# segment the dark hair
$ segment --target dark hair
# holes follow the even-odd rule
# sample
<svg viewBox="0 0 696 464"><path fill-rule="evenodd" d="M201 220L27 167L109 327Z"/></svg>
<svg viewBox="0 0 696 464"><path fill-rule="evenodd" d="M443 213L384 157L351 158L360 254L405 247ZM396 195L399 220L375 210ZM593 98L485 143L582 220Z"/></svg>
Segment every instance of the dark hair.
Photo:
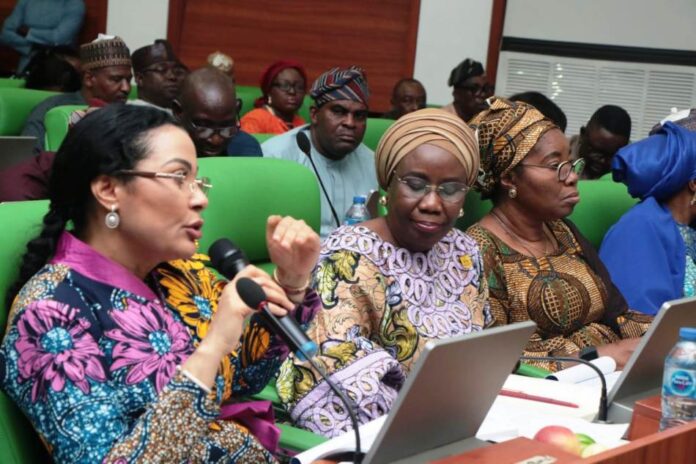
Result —
<svg viewBox="0 0 696 464"><path fill-rule="evenodd" d="M100 175L113 175L119 170L132 168L150 152L148 135L151 130L169 124L178 125L170 115L158 109L134 105L112 104L87 115L69 131L54 160L48 188L50 203L49 210L43 219L43 227L39 235L27 243L27 250L22 259L18 278L7 295L8 306L25 283L45 265L55 252L58 239L70 221L75 231L81 231L84 227L94 199L91 192L91 182Z"/></svg>
<svg viewBox="0 0 696 464"><path fill-rule="evenodd" d="M565 132L567 125L567 118L565 114L558 105L557 105L550 99L541 93L533 91L518 93L509 97L509 100L514 101L522 101L534 107L545 116L550 119L564 132Z"/></svg>
<svg viewBox="0 0 696 464"><path fill-rule="evenodd" d="M424 87L420 81L414 78L403 78L398 81L397 81L392 90L392 95L396 94L397 90L403 85L408 84L416 84L424 88Z"/></svg>
<svg viewBox="0 0 696 464"><path fill-rule="evenodd" d="M81 80L80 75L74 67L58 55L52 50L42 50L34 55L26 69L26 82L25 87L29 89L42 90L56 90L62 92L74 92L80 89L81 85Z"/></svg>
<svg viewBox="0 0 696 464"><path fill-rule="evenodd" d="M483 65L479 62L469 58L467 58L452 69L448 82L448 86L455 87L461 86L468 78L484 75L485 71Z"/></svg>
<svg viewBox="0 0 696 464"><path fill-rule="evenodd" d="M594 124L605 129L613 134L620 135L630 139L631 127L631 118L625 109L615 105L606 105L597 109L588 122L588 126Z"/></svg>

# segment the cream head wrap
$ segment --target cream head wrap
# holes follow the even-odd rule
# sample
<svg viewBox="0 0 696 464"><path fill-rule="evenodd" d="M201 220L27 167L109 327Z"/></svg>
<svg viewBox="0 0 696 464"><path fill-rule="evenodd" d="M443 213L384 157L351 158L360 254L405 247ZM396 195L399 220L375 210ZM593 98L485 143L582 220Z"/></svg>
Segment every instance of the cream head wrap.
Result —
<svg viewBox="0 0 696 464"><path fill-rule="evenodd" d="M424 144L430 144L438 146L453 155L462 165L466 171L466 182L468 186L473 185L477 178L479 169L479 156L477 138L475 132L464 123L459 117L440 109L426 108L405 115L398 119L384 134L380 140L375 155L376 170L380 186L386 190L400 161L408 154L418 147Z"/></svg>

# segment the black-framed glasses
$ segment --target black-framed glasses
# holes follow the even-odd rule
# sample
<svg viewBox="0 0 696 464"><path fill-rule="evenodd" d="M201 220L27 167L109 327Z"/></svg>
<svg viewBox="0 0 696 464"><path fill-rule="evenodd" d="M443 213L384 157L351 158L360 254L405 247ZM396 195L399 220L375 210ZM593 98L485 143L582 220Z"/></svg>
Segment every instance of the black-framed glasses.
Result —
<svg viewBox="0 0 696 464"><path fill-rule="evenodd" d="M580 176L584 170L585 164L585 160L581 158L572 162L569 160L562 162L556 166L541 165L535 164L520 163L519 166L543 168L557 171L557 176L559 181L562 182L566 181L572 172Z"/></svg>
<svg viewBox="0 0 696 464"><path fill-rule="evenodd" d="M448 182L444 182L438 185L430 184L425 180L419 177L411 176L400 177L396 176L397 181L405 186L404 193L409 197L415 199L421 199L434 190L443 201L451 203L455 203L463 201L470 187L464 183L455 181Z"/></svg>
<svg viewBox="0 0 696 464"><path fill-rule="evenodd" d="M125 170L120 170L115 173L119 175L135 176L149 178L163 178L172 179L176 181L181 189L186 183L191 193L194 193L197 189L206 195L212 187L211 180L207 177L195 178L187 183L187 177L185 174L177 173L169 173L150 171L132 170L129 169Z"/></svg>
<svg viewBox="0 0 696 464"><path fill-rule="evenodd" d="M286 93L293 91L298 94L306 92L304 83L293 83L283 81L277 82L272 84L272 86Z"/></svg>
<svg viewBox="0 0 696 464"><path fill-rule="evenodd" d="M236 135L239 131L241 126L240 121L236 121L235 125L231 126L211 127L198 124L190 120L189 123L199 137L207 139L207 138L211 137L214 133L218 133L221 137L226 138L230 138Z"/></svg>

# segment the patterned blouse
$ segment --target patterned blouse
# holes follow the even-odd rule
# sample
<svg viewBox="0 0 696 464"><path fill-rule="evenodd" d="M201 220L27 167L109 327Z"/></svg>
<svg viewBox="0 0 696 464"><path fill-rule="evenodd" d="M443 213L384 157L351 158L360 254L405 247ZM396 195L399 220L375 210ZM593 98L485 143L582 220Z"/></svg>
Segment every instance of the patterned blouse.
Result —
<svg viewBox="0 0 696 464"><path fill-rule="evenodd" d="M47 446L56 463L142 462L271 462L275 459L245 428L229 420L218 420L221 402L257 391L265 386L287 354L287 350L252 317L242 337L240 347L221 362L215 385L210 395L178 369L205 335L224 284L205 267L199 256L161 265L144 282L67 232L61 238L54 258L24 286L11 308L8 330L0 348L0 385L27 415ZM319 308L317 294L308 291L308 297L295 314L302 322Z"/></svg>
<svg viewBox="0 0 696 464"><path fill-rule="evenodd" d="M357 403L359 423L365 423L387 413L407 375L428 340L444 338L480 330L491 321L488 305L488 292L477 245L472 239L460 231L452 230L427 253L409 251L386 242L372 231L362 226L344 226L332 233L324 243L313 283L319 294L323 308L309 326L308 333L321 346L318 360L334 382L341 385ZM297 425L326 436L334 436L351 428L349 419L340 400L308 365L292 357L283 365L277 384L278 393L289 409L292 419Z"/></svg>
<svg viewBox="0 0 696 464"><path fill-rule="evenodd" d="M677 223L678 230L684 241L685 247L685 260L684 295L686 297L692 297L696 295L696 231L688 225Z"/></svg>
<svg viewBox="0 0 696 464"><path fill-rule="evenodd" d="M627 310L624 299L608 278L608 274L597 257L596 264L603 269L602 275L596 271L588 258L588 250L583 248L569 226L562 220L547 223L559 245L558 249L546 256L535 258L518 253L486 229L476 224L466 231L479 243L489 288L491 310L496 326L533 319L538 327L528 344L524 354L530 356L562 356L574 353L586 346L597 346L614 342L621 339L641 336L648 328L653 317ZM539 361L535 364L553 371L559 369L557 363ZM614 316L609 315L609 309L613 309Z"/></svg>

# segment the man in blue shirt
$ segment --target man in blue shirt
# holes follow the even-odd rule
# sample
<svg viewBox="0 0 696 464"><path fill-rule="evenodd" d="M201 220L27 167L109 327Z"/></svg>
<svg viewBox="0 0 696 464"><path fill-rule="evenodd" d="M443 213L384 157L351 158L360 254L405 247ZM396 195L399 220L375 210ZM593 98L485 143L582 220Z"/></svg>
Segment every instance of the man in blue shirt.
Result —
<svg viewBox="0 0 696 464"><path fill-rule="evenodd" d="M366 196L378 188L375 169L374 153L362 143L366 128L369 92L364 72L355 66L345 69L334 68L320 75L313 85L309 95L316 101L310 110L311 124L294 129L264 142L262 146L264 156L291 160L302 164L313 171L324 188L321 194L321 237L325 238L337 227L352 204L354 196L361 195ZM297 135L304 131L309 141L309 156L299 147Z"/></svg>
<svg viewBox="0 0 696 464"><path fill-rule="evenodd" d="M74 45L85 15L85 6L83 0L19 0L11 14L4 22L0 36L0 44L14 48L21 56L17 71L20 74L28 62L35 47L53 47L65 45Z"/></svg>
<svg viewBox="0 0 696 464"><path fill-rule="evenodd" d="M234 82L230 76L213 67L205 67L191 73L184 79L179 97L173 101L173 111L193 140L199 157L216 156L262 156L260 144L250 135L240 130L235 87Z"/></svg>

